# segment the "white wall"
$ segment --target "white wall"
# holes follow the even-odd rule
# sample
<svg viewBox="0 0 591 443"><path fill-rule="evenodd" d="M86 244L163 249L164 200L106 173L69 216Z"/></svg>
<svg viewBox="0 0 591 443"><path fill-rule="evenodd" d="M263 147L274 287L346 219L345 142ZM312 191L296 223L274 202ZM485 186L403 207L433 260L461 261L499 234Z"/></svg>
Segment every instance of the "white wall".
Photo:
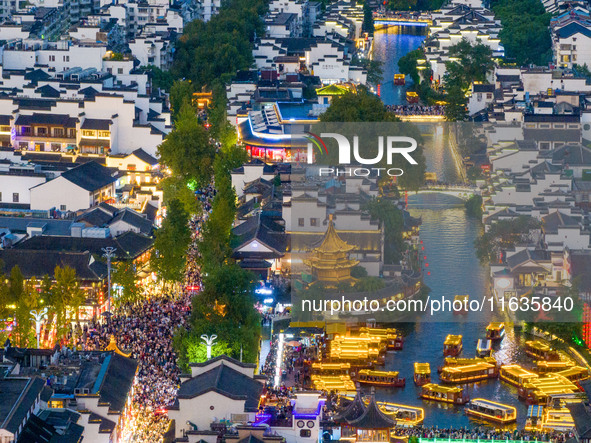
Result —
<svg viewBox="0 0 591 443"><path fill-rule="evenodd" d="M55 207L59 210L61 205L66 205L65 210L74 211L81 209L86 209L90 207L92 203L92 199L89 192L77 186L60 176L42 185L32 189L30 193L31 205L31 209L38 210L48 210Z"/></svg>
<svg viewBox="0 0 591 443"><path fill-rule="evenodd" d="M45 182L46 178L42 176L14 175L7 175L0 173L0 203L13 203L13 193L19 193L19 199L18 203L23 204L30 204L30 194L29 190L33 187Z"/></svg>

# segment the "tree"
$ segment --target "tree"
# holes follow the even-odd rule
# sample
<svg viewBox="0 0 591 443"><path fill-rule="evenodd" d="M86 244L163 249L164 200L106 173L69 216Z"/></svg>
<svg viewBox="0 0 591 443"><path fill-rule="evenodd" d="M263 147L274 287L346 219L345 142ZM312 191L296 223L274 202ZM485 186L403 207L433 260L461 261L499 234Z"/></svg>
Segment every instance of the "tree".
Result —
<svg viewBox="0 0 591 443"><path fill-rule="evenodd" d="M549 28L551 13L547 13L542 3L536 0L491 0L491 8L495 14L495 18L501 20L502 28L499 34L502 44L505 49L505 59L513 61L519 66L530 64L546 65L552 58L552 43Z"/></svg>
<svg viewBox="0 0 591 443"><path fill-rule="evenodd" d="M67 266L64 267L56 266L54 270L54 284L51 291L51 297L48 302L56 316L57 330L57 338L63 338L70 328L68 323L69 319L68 312L68 308L75 310L75 318L78 323L79 319L78 313L80 305L83 303L83 295L78 283L75 270Z"/></svg>
<svg viewBox="0 0 591 443"><path fill-rule="evenodd" d="M235 145L237 141L237 135L236 130L228 120L227 117L227 99L225 86L220 82L216 82L212 92L213 97L212 102L208 110L208 122L211 124L210 133L213 138L220 142L222 149L227 149Z"/></svg>
<svg viewBox="0 0 591 443"><path fill-rule="evenodd" d="M363 58L355 58L352 62L352 64L363 67L367 72L367 83L372 85L376 85L382 82L383 78L383 63L379 60Z"/></svg>
<svg viewBox="0 0 591 443"><path fill-rule="evenodd" d="M483 201L481 195L472 195L465 203L465 207L468 215L480 219L483 213L482 206Z"/></svg>
<svg viewBox="0 0 591 443"><path fill-rule="evenodd" d="M242 349L243 360L249 362L255 362L257 358L260 335L260 317L254 306L255 302L254 291L254 275L235 264L229 264L219 268L204 278L204 289L193 297L191 323L191 333L195 335L208 334L217 334L219 342L225 342L232 348L231 357L239 358Z"/></svg>
<svg viewBox="0 0 591 443"><path fill-rule="evenodd" d="M399 59L398 64L399 72L406 75L410 76L414 84L418 85L420 82L419 72L417 68L418 62L416 61L424 57L423 49L417 49L407 53Z"/></svg>
<svg viewBox="0 0 591 443"><path fill-rule="evenodd" d="M163 221L161 228L156 231L154 246L155 252L152 257L152 266L163 280L173 282L181 282L184 277L187 249L191 241L191 233L188 225L189 217L182 204L178 199L172 199L166 209L166 216Z"/></svg>
<svg viewBox="0 0 591 443"><path fill-rule="evenodd" d="M398 263L402 257L402 254L406 248L403 236L404 221L402 212L391 200L384 198L373 198L365 204L363 209L368 212L371 217L378 220L384 224L384 230L385 234L384 243L384 263L391 264Z"/></svg>
<svg viewBox="0 0 591 443"><path fill-rule="evenodd" d="M15 265L11 270L9 278L9 289L8 291L9 299L12 304L18 304L20 301L24 291L24 276L21 271L19 266Z"/></svg>
<svg viewBox="0 0 591 443"><path fill-rule="evenodd" d="M147 72L151 81L151 85L153 90L160 89L166 91L170 91L174 81L172 75L169 71L165 71L153 65L148 65L146 68L146 72Z"/></svg>
<svg viewBox="0 0 591 443"><path fill-rule="evenodd" d="M227 82L240 70L250 69L252 62L252 50L255 37L264 34L264 26L261 18L267 7L265 0L227 0L223 5L219 13L206 22L195 20L184 27L182 36L177 41L174 61L172 69L174 75L178 78L186 78L192 80L198 89L204 86L211 86L215 81Z"/></svg>
<svg viewBox="0 0 591 443"><path fill-rule="evenodd" d="M364 277L357 281L354 286L354 290L361 292L368 292L366 293L376 292L385 287L385 283L383 279L376 277Z"/></svg>
<svg viewBox="0 0 591 443"><path fill-rule="evenodd" d="M532 242L532 231L540 228L541 224L539 221L529 216L520 216L511 220L501 220L491 224L489 230L478 237L474 242L477 256L482 264L498 262L501 256L506 249L511 249L518 243Z"/></svg>
<svg viewBox="0 0 591 443"><path fill-rule="evenodd" d="M173 121L176 121L183 106L188 105L192 107L192 100L194 91L194 87L192 81L182 80L175 80L170 89L170 97L169 97ZM195 115L195 110L193 107L193 115Z"/></svg>
<svg viewBox="0 0 591 443"><path fill-rule="evenodd" d="M196 198L195 191L197 189L196 182L192 181L188 182L182 178L175 176L170 176L163 179L160 183L163 191L163 203L166 207L172 200L179 200L182 204L186 212L190 215L198 214L201 210L201 206L199 200Z"/></svg>
<svg viewBox="0 0 591 443"><path fill-rule="evenodd" d="M363 32L367 32L369 35L373 35L374 31L374 27L373 12L371 8L369 0L364 0L363 9L364 16L363 20L362 27Z"/></svg>
<svg viewBox="0 0 591 443"><path fill-rule="evenodd" d="M447 121L462 121L466 119L468 115L467 104L467 99L465 91L458 85L451 85L446 88L446 96L445 117Z"/></svg>
<svg viewBox="0 0 591 443"><path fill-rule="evenodd" d="M182 107L176 122L175 129L169 133L164 141L158 148L158 154L162 163L171 169L176 177L181 178L187 183L191 180L196 180L196 187L203 187L210 182L212 174L212 168L216 150L205 128L200 124L195 115L194 109L190 105L185 103Z"/></svg>
<svg viewBox="0 0 591 443"><path fill-rule="evenodd" d="M140 300L140 292L137 283L135 265L130 261L123 261L117 264L115 272L112 275L112 282L122 287L120 297L116 299L117 304L134 304Z"/></svg>
<svg viewBox="0 0 591 443"><path fill-rule="evenodd" d="M373 122L400 121L392 113L388 112L385 106L379 97L369 92L366 88L360 87L357 92L348 92L343 95L335 97L332 101L329 107L320 117L320 122Z"/></svg>
<svg viewBox="0 0 591 443"><path fill-rule="evenodd" d="M31 281L23 285L23 288L20 299L16 306L15 317L16 325L12 331L13 341L16 346L25 347L32 345L36 347L35 335L32 326L30 310L39 308L39 298L38 293L35 287L37 282Z"/></svg>

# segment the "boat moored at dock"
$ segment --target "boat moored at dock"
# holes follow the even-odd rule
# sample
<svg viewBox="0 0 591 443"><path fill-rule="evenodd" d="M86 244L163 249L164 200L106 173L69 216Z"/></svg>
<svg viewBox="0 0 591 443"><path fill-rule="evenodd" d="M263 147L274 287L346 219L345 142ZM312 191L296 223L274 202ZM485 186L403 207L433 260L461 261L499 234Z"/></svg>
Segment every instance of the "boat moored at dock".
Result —
<svg viewBox="0 0 591 443"><path fill-rule="evenodd" d="M491 355L492 351L492 341L489 339L479 339L477 343L476 349L476 353L478 357L488 357Z"/></svg>
<svg viewBox="0 0 591 443"><path fill-rule="evenodd" d="M559 361L560 357L557 351L555 350L548 344L539 340L530 340L525 342L525 352L531 357L537 360L554 361Z"/></svg>
<svg viewBox="0 0 591 443"><path fill-rule="evenodd" d="M538 375L516 364L510 365L502 365L500 368L499 375L500 379L508 383L518 387L522 386L530 380L538 378Z"/></svg>
<svg viewBox="0 0 591 443"><path fill-rule="evenodd" d="M443 353L444 356L458 356L461 352L463 348L462 339L462 335L455 335L451 334L446 337L444 344Z"/></svg>
<svg viewBox="0 0 591 443"><path fill-rule="evenodd" d="M429 383L422 386L421 392L419 396L423 399L461 405L465 404L470 400L464 389L460 387L450 386L445 386Z"/></svg>
<svg viewBox="0 0 591 443"><path fill-rule="evenodd" d="M416 386L421 386L431 382L431 371L429 363L422 363L414 362L414 382Z"/></svg>
<svg viewBox="0 0 591 443"><path fill-rule="evenodd" d="M484 362L480 362L469 365L461 366L444 367L440 375L441 382L455 384L470 383L497 377L498 375L498 370L496 365Z"/></svg>
<svg viewBox="0 0 591 443"><path fill-rule="evenodd" d="M364 369L359 371L356 378L356 381L361 384L389 387L405 387L405 378L399 378L399 372L395 371L376 371Z"/></svg>
<svg viewBox="0 0 591 443"><path fill-rule="evenodd" d="M484 399L479 398L470 401L467 405L465 410L467 414L477 417L481 419L498 423L505 424L515 422L517 418L517 413L516 408L511 406Z"/></svg>
<svg viewBox="0 0 591 443"><path fill-rule="evenodd" d="M493 341L502 340L505 335L505 324L502 322L491 322L486 328L486 338Z"/></svg>

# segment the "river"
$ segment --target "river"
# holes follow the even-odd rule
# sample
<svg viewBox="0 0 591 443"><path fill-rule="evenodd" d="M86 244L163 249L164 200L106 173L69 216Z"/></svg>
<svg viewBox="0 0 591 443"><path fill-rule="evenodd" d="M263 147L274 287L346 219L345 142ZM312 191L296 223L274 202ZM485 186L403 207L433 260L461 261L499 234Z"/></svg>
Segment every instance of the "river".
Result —
<svg viewBox="0 0 591 443"><path fill-rule="evenodd" d="M481 223L467 215L462 201L454 197L440 194L409 195L409 211L413 216L422 218L420 237L424 249L420 254L427 257L429 275L425 275L425 283L431 290L430 297L451 299L458 294L468 294L472 300L491 296L487 277L489 268L481 265L476 257L473 242L482 230ZM485 337L485 327L492 318L492 313L459 315L448 312L437 316L437 321L432 320L398 325L405 331L405 345L402 351L388 352L386 360L386 369L399 371L407 379L406 388L376 389L376 399L397 403L423 407L426 413L425 426L460 427L486 424L466 415L462 407L418 399L420 389L413 385L414 362L430 362L433 382L438 383L437 367L443 364L443 342L448 334L463 334L463 357L475 357L477 339ZM389 32L381 31L376 33L374 41L374 57L384 62L384 80L381 97L386 104L403 103L404 88L395 86L390 81L397 70L397 60L407 52L419 46L424 36L401 34L399 28L390 28ZM439 181L453 183L462 181L442 124L434 137L425 137L424 150L427 161L427 170L436 173ZM528 407L517 399L517 389L497 379L465 385L470 398L484 398L515 406L518 411L518 427L523 427ZM503 341L496 346L494 355L499 363L522 362L528 361L523 351L524 336L507 327L507 334Z"/></svg>
<svg viewBox="0 0 591 443"><path fill-rule="evenodd" d="M398 66L398 60L407 53L420 47L425 37L424 32L425 28L413 27L403 27L393 26L391 27L383 28L375 32L374 37L373 58L378 61L382 62L383 76L383 80L380 86L380 95L384 103L388 105L405 104L406 100L405 96L406 88L402 86L393 85L393 77L395 73L399 73ZM410 84L413 83L407 75L406 81Z"/></svg>

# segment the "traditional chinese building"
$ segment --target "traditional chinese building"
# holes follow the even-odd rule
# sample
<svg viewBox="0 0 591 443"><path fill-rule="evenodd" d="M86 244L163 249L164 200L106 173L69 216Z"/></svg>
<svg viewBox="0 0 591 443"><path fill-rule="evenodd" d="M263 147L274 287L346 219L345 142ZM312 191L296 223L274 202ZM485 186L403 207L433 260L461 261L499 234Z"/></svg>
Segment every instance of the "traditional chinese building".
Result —
<svg viewBox="0 0 591 443"><path fill-rule="evenodd" d="M335 418L336 422L341 424L341 439L358 442L390 442L390 432L395 426L394 420L381 411L378 405L376 404L374 395L372 395L368 405L363 401L359 392L354 400L350 403L344 411Z"/></svg>
<svg viewBox="0 0 591 443"><path fill-rule="evenodd" d="M332 214L329 217L329 224L325 235L320 245L311 251L311 257L303 261L310 267L313 275L318 281L336 284L342 282L351 282L355 280L351 275L351 269L355 266L359 264L359 260L353 260L349 259L349 252L353 250L355 246L350 245L341 239L335 229Z"/></svg>

